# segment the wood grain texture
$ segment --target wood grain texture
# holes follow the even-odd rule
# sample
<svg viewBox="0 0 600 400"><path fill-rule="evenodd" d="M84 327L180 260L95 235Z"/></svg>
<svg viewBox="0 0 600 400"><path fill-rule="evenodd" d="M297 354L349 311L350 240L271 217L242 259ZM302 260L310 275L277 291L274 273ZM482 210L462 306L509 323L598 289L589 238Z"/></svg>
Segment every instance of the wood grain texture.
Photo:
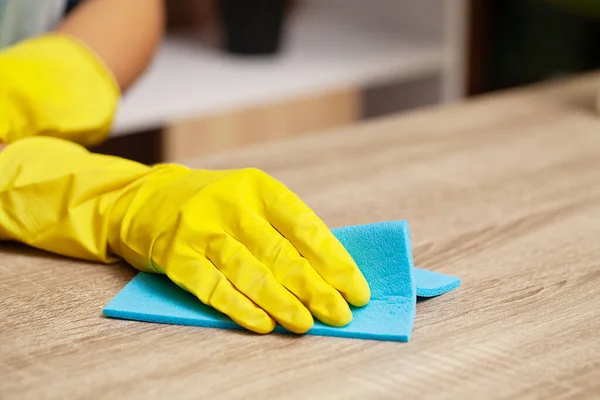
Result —
<svg viewBox="0 0 600 400"><path fill-rule="evenodd" d="M0 252L0 399L126 398L389 399L408 398L599 398L600 386L600 119L594 111L595 84L600 75L481 98L475 101L383 119L351 128L273 143L194 161L191 165L205 168L260 167L290 185L331 227L396 219L410 220L417 266L460 276L464 285L454 292L418 304L413 338L408 344L318 337L260 336L236 332L103 319L101 309L135 274L124 265L102 266L62 259L15 245L2 244Z"/></svg>
<svg viewBox="0 0 600 400"><path fill-rule="evenodd" d="M175 123L163 131L164 161L171 162L206 155L220 153L239 148L316 131L350 124L357 121L360 116L360 96L356 89L349 88L297 98L276 103L241 109L237 111Z"/></svg>

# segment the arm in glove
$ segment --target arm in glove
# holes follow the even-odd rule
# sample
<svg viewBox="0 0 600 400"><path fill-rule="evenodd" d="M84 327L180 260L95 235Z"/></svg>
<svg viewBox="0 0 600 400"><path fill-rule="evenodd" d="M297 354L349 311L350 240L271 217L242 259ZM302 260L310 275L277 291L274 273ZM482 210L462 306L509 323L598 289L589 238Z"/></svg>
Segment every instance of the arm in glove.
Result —
<svg viewBox="0 0 600 400"><path fill-rule="evenodd" d="M79 41L65 35L54 34L25 41L0 52L0 142L9 143L34 135L59 137L88 146L97 144L104 140L108 134L120 95L118 86L111 74L96 55Z"/></svg>
<svg viewBox="0 0 600 400"><path fill-rule="evenodd" d="M109 261L116 255L140 270L165 274L178 285L248 329L262 333L270 332L277 322L293 332L303 333L312 327L314 317L329 325L344 326L353 318L347 302L360 307L369 301L370 293L367 282L347 252L323 222L293 193L282 184L266 174L254 169L214 171L198 170L167 164L149 167L119 158L92 154L80 146L57 139L40 137L23 140L7 147L0 155L0 238L17 240L56 253L90 260Z"/></svg>

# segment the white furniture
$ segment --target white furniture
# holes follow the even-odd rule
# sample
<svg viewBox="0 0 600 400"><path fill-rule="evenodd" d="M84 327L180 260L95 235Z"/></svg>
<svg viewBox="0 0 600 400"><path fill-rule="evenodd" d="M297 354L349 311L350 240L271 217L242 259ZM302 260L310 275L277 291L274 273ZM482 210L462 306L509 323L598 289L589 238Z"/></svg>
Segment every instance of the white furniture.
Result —
<svg viewBox="0 0 600 400"><path fill-rule="evenodd" d="M465 18L465 0L422 0L418 1L384 0L304 0L289 18L284 50L278 56L254 59L232 56L192 35L169 35L164 41L157 56L147 73L124 98L116 119L114 135L122 135L143 130L156 128L188 119L221 114L247 107L287 100L297 97L346 88L355 88L363 94L365 114L381 114L378 108L389 110L458 99L463 95Z"/></svg>

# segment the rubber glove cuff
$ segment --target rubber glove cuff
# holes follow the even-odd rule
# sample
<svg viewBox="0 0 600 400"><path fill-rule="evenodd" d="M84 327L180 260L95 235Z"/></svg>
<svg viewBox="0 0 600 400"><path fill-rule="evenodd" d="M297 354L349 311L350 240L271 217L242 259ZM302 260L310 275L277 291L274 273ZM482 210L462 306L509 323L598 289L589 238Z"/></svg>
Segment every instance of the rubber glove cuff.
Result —
<svg viewBox="0 0 600 400"><path fill-rule="evenodd" d="M94 53L82 43L75 39L64 35L51 34L22 42L0 52L0 141L6 143L32 136L51 136L68 140L90 147L104 141L110 130L120 95L118 84L108 69Z"/></svg>

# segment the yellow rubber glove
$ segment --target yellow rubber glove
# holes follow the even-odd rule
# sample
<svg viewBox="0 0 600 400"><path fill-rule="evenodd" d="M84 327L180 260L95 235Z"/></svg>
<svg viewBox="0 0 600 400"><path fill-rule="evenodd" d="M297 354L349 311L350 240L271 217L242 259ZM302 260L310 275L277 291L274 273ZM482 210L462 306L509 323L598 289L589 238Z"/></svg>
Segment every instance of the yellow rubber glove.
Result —
<svg viewBox="0 0 600 400"><path fill-rule="evenodd" d="M269 333L277 322L291 331L302 334L312 327L314 317L329 325L342 326L350 322L352 315L347 302L357 306L365 305L371 296L368 284L349 254L324 223L290 190L267 174L254 169L214 171L192 170L182 166L166 164L150 167L123 159L90 153L81 146L58 139L36 137L8 145L0 155L0 238L17 240L56 253L90 260L111 261L113 255L121 257L140 270L165 274L178 285L248 329L261 333Z"/></svg>
<svg viewBox="0 0 600 400"><path fill-rule="evenodd" d="M49 35L25 41L0 52L0 142L9 143L33 135L50 136L62 138L88 146L98 144L107 137L119 98L119 88L112 75L97 57L81 43L67 36Z"/></svg>

